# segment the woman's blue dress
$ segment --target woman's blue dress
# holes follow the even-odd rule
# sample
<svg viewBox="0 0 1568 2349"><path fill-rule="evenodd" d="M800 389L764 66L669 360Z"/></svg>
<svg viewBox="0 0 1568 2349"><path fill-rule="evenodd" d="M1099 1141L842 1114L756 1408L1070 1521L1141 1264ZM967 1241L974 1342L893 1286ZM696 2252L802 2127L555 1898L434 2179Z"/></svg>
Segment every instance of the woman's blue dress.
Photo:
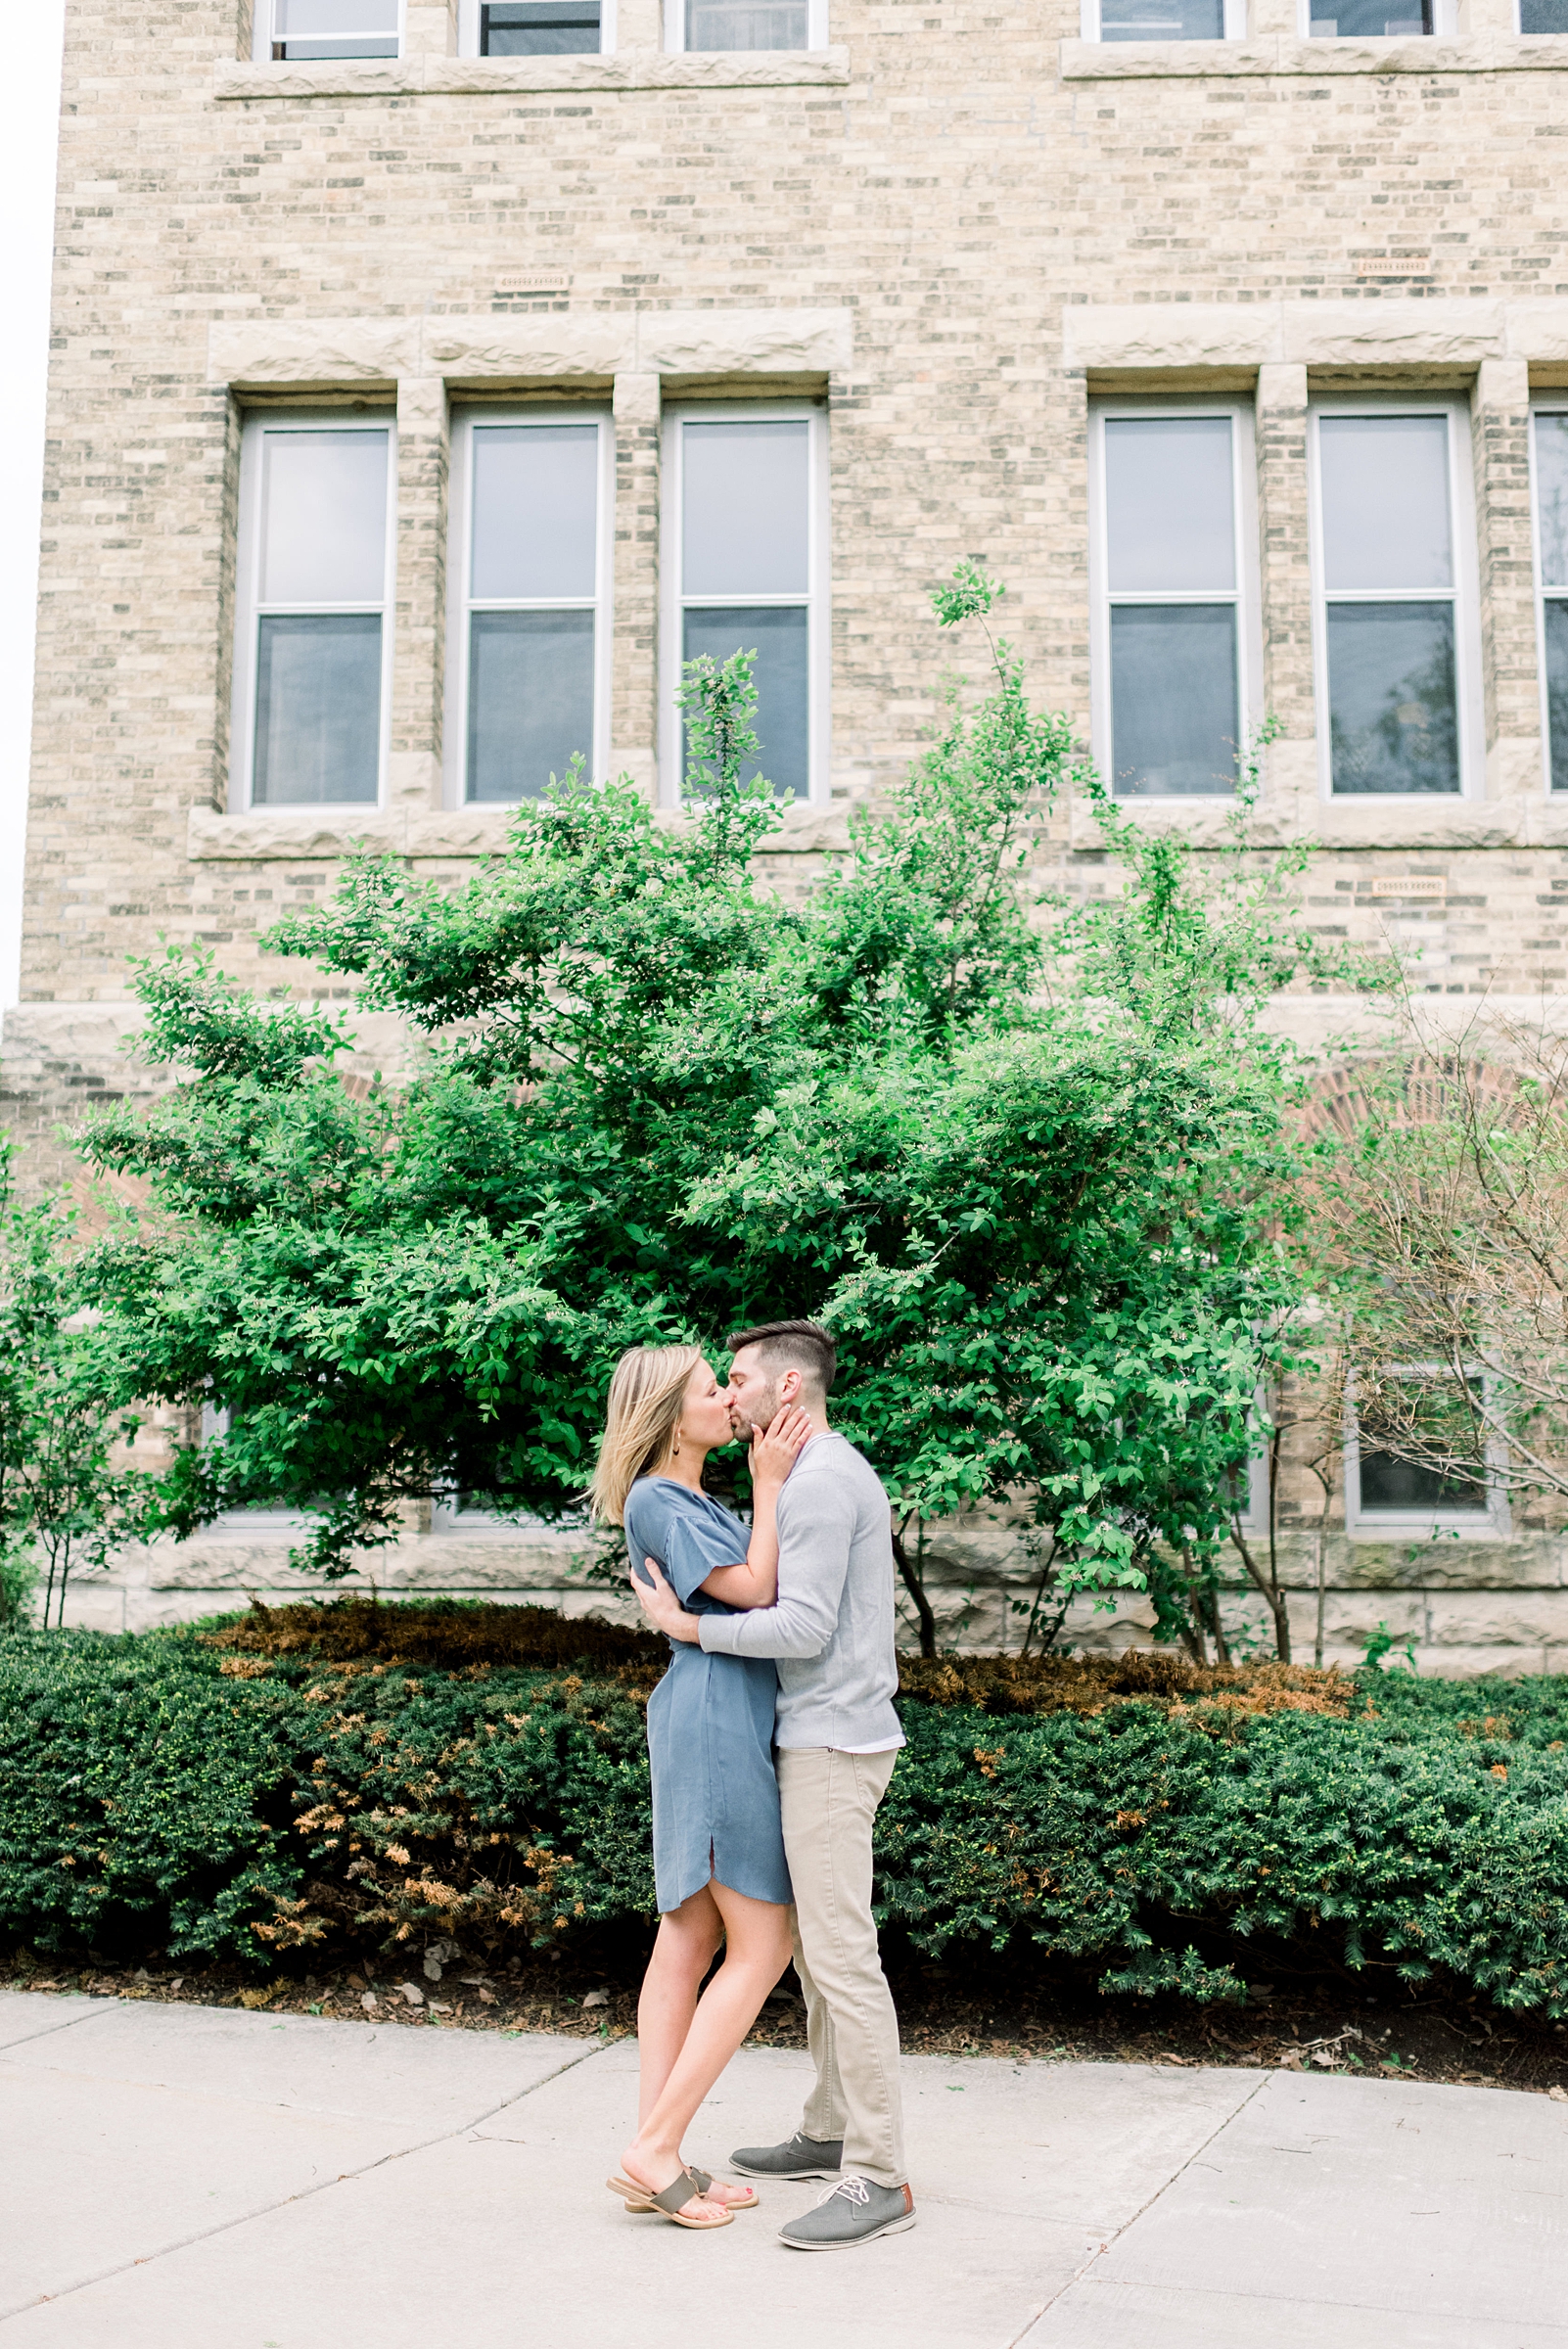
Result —
<svg viewBox="0 0 1568 2349"><path fill-rule="evenodd" d="M648 1703L647 1727L652 1782L657 1907L668 1913L714 1878L740 1894L785 1905L793 1898L784 1852L772 1747L778 1676L772 1661L705 1653L695 1642L672 1642L671 1664ZM745 1562L750 1531L715 1500L668 1478L646 1477L635 1482L625 1504L624 1526L632 1568L645 1581L644 1563L651 1555L688 1611L736 1613L698 1587L716 1568Z"/></svg>

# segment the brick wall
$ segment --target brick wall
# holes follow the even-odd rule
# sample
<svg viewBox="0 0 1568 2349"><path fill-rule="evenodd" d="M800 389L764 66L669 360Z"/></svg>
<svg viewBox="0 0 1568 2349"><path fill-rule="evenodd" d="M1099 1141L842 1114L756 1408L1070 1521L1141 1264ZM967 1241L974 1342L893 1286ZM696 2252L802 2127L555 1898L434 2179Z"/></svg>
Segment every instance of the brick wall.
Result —
<svg viewBox="0 0 1568 2349"><path fill-rule="evenodd" d="M664 57L650 0L622 0L623 48L611 59L460 61L445 5L410 10L410 56L383 66L254 68L236 0L71 0L66 58L23 1004L6 1024L7 1107L41 1177L66 1164L57 1132L89 1094L126 1089L127 959L167 937L206 939L244 979L312 991L311 974L265 955L256 937L286 906L321 897L352 832L372 832L425 872L455 879L499 834L493 811L441 810L448 417L465 391L595 395L614 408L617 480L612 736L618 760L655 788L661 399L696 392L807 391L829 406L832 521L833 769L822 806L798 812L769 871L800 888L842 835L842 804L899 776L919 747L951 648L932 626L926 593L961 556L980 557L1008 581L1007 618L1040 698L1088 725L1086 401L1095 391L1226 389L1254 399L1266 702L1281 722L1258 816L1259 851L1305 834L1321 843L1303 890L1312 922L1329 935L1418 944L1417 985L1455 1001L1560 993L1568 959L1568 813L1545 796L1528 505L1528 393L1568 379L1566 40L1514 40L1500 0L1470 0L1453 42L1302 43L1281 0L1256 0L1245 42L1090 48L1067 0L981 9L833 0L830 51L798 59ZM1486 751L1483 795L1457 806L1321 805L1315 779L1305 411L1311 392L1371 384L1455 392L1471 418ZM228 772L239 431L248 402L295 398L394 409L399 432L392 742L386 807L368 820L231 806ZM1559 1635L1554 1536L1497 1545L1468 1573L1463 1655L1541 1660ZM960 1528L946 1569L951 1629L994 1637L1016 1556ZM1040 849L1047 877L1072 895L1112 881L1084 809L1064 806ZM1347 1636L1383 1568L1342 1540L1330 1569ZM1373 899L1375 877L1442 876L1446 898L1412 908ZM1311 1041L1342 1018L1332 1000L1283 1001L1280 1021ZM1435 1642L1453 1589L1401 1590ZM499 296L501 268L559 272L559 292ZM1150 811L1214 841L1212 808ZM366 1064L399 1049L379 1028L365 1036ZM1317 1555L1301 1552L1314 1618Z"/></svg>

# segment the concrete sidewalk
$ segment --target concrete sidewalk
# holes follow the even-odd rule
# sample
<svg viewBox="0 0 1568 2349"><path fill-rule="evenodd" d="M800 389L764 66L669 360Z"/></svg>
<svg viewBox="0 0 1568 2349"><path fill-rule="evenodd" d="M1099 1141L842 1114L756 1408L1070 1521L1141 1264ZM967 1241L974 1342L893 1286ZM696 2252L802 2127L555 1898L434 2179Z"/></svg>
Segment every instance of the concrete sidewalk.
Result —
<svg viewBox="0 0 1568 2349"><path fill-rule="evenodd" d="M0 2323L10 2349L427 2349L452 2341L561 2349L1568 2349L1568 2108L1532 2095L1253 2071L918 2058L907 2063L908 2128L921 2221L912 2233L832 2258L784 2251L772 2231L822 2190L813 2185L763 2188L765 2206L709 2239L629 2214L603 2188L635 2113L635 2046L385 2026L115 2001L3 1993L0 1999ZM689 2150L717 2171L733 2143L787 2136L797 2124L807 2066L802 2053L744 2050L700 2118Z"/></svg>

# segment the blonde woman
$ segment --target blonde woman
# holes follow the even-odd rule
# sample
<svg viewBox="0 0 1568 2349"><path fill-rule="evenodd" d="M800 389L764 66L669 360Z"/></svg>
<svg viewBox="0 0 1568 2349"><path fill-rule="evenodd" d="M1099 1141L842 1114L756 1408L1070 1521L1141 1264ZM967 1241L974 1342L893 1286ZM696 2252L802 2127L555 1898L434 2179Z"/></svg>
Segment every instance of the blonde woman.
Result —
<svg viewBox="0 0 1568 2349"><path fill-rule="evenodd" d="M649 1700L648 1719L659 1932L639 1999L640 2126L611 2186L633 2210L655 2211L691 2230L720 2227L759 2200L754 2188L720 2184L684 2164L681 2142L701 2102L733 2055L792 1956L787 1908L791 1898L772 1751L777 1677L771 1661L708 1654L695 1644L672 1641L669 1668ZM651 1558L691 1612L732 1612L772 1605L777 1591L777 1497L811 1428L804 1411L783 1411L750 1446L755 1519L750 1529L702 1491L708 1452L735 1440L728 1396L696 1347L669 1346L629 1350L617 1365L591 1496L594 1516L624 1526L632 1570L646 1583ZM725 1960L699 2002L698 1991L721 1943Z"/></svg>

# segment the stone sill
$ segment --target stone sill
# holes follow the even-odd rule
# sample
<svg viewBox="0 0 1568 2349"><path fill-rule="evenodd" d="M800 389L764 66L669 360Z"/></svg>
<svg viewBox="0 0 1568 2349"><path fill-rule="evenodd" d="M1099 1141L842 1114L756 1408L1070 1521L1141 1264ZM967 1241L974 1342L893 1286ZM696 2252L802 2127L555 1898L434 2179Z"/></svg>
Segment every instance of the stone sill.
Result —
<svg viewBox="0 0 1568 2349"><path fill-rule="evenodd" d="M1257 40L1097 43L1065 39L1061 44L1061 78L1091 81L1292 75L1473 73L1526 70L1568 70L1568 36L1483 33L1454 37L1423 36L1407 39L1301 39L1283 35Z"/></svg>
<svg viewBox="0 0 1568 2349"><path fill-rule="evenodd" d="M1245 834L1248 848L1271 849L1309 839L1324 852L1384 849L1405 852L1435 850L1508 850L1568 847L1568 795L1553 800L1538 793L1489 801L1460 800L1440 806L1406 799L1375 802L1321 801L1283 794L1271 805L1266 792ZM1116 805L1144 831L1155 834L1178 833L1197 849L1230 848L1231 802L1219 800L1162 801L1124 800ZM1087 802L1075 801L1071 810L1070 846L1073 853L1106 852L1106 843Z"/></svg>
<svg viewBox="0 0 1568 2349"><path fill-rule="evenodd" d="M226 813L198 806L188 811L187 856L189 861L268 862L344 861L359 852L410 859L476 858L502 853L516 809L507 806L442 810L416 808L284 809ZM838 808L805 806L783 809L783 829L758 852L761 857L842 852L849 848L847 815ZM687 820L675 810L660 809L659 824L677 829Z"/></svg>
<svg viewBox="0 0 1568 2349"><path fill-rule="evenodd" d="M214 67L214 97L219 100L294 99L619 91L644 89L695 90L798 86L843 86L849 82L848 48L833 46L819 51L695 53L670 54L652 50L548 58L461 58L417 54L398 60L354 60L324 63L258 63L219 60Z"/></svg>

